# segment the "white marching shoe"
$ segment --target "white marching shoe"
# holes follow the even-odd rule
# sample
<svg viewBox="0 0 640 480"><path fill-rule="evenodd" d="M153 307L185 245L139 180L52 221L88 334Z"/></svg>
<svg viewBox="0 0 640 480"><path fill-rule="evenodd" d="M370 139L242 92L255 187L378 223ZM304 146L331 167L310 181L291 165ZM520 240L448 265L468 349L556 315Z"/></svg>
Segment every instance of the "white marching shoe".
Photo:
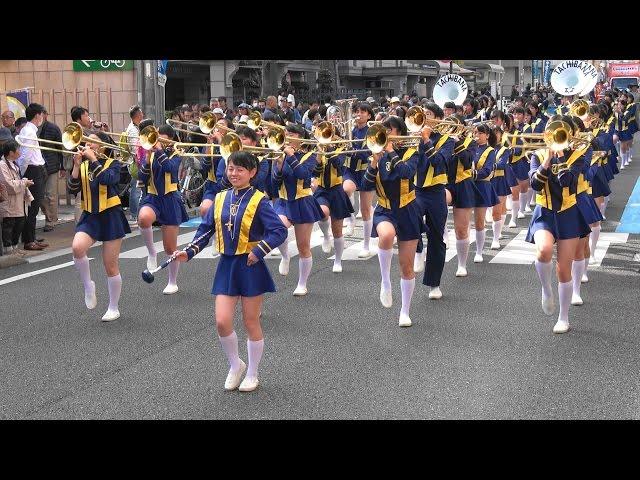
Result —
<svg viewBox="0 0 640 480"><path fill-rule="evenodd" d="M380 293L380 300L382 305L386 308L391 308L393 303L392 296L392 289L386 290L381 286Z"/></svg>
<svg viewBox="0 0 640 480"><path fill-rule="evenodd" d="M119 318L120 314L119 310L111 311L113 310L107 310L107 312L103 315L102 320L106 322L113 321Z"/></svg>
<svg viewBox="0 0 640 480"><path fill-rule="evenodd" d="M239 391L244 392L249 392L253 391L258 387L259 383L258 378L256 377L251 378L249 377L245 377L245 378L240 385L238 389Z"/></svg>
<svg viewBox="0 0 640 480"><path fill-rule="evenodd" d="M304 286L302 286L298 285L294 291L293 294L295 296L304 296L308 293L308 289Z"/></svg>
<svg viewBox="0 0 640 480"><path fill-rule="evenodd" d="M514 219L512 217L508 225L509 228L516 228L517 226L517 225Z"/></svg>
<svg viewBox="0 0 640 480"><path fill-rule="evenodd" d="M354 232L354 223L349 222L345 222L344 225L344 233L342 233L346 236L353 236Z"/></svg>
<svg viewBox="0 0 640 480"><path fill-rule="evenodd" d="M409 316L401 314L399 318L399 326L402 327L408 327L412 326L412 322Z"/></svg>
<svg viewBox="0 0 640 480"><path fill-rule="evenodd" d="M85 290L85 303L87 308L91 310L95 308L97 305L97 300L95 282L91 280L91 285L92 287L89 291Z"/></svg>
<svg viewBox="0 0 640 480"><path fill-rule="evenodd" d="M282 257L279 266L279 274L284 276L288 275L289 272L290 258L288 258Z"/></svg>
<svg viewBox="0 0 640 480"><path fill-rule="evenodd" d="M430 299L441 299L442 297L442 293L439 287L433 287L432 289L431 287L428 297Z"/></svg>
<svg viewBox="0 0 640 480"><path fill-rule="evenodd" d="M414 255L414 272L417 273L424 271L425 265L424 249L423 252L418 254Z"/></svg>
<svg viewBox="0 0 640 480"><path fill-rule="evenodd" d="M148 255L147 260L147 270L151 271L157 268L157 254L155 255Z"/></svg>
<svg viewBox="0 0 640 480"><path fill-rule="evenodd" d="M568 321L558 320L556 324L554 325L553 329L553 333L558 334L566 333L570 328Z"/></svg>
<svg viewBox="0 0 640 480"><path fill-rule="evenodd" d="M335 264L335 262L332 268L332 272L335 273L342 273L343 269L341 264Z"/></svg>
<svg viewBox="0 0 640 480"><path fill-rule="evenodd" d="M176 285L168 284L163 291L163 294L168 295L174 294L178 292L179 289L178 288L177 283Z"/></svg>
<svg viewBox="0 0 640 480"><path fill-rule="evenodd" d="M500 242L496 239L497 240L493 240L491 244L490 249L496 250L500 249Z"/></svg>
<svg viewBox="0 0 640 480"><path fill-rule="evenodd" d="M519 211L517 213L517 218L519 219L523 219L525 218L525 214L523 212ZM525 212L527 211L525 207ZM530 208L529 211L531 211Z"/></svg>
<svg viewBox="0 0 640 480"><path fill-rule="evenodd" d="M482 254L476 253L474 257L474 263L483 263L483 258Z"/></svg>
<svg viewBox="0 0 640 480"><path fill-rule="evenodd" d="M595 264L597 261L594 256L591 256L589 259L588 264L591 265Z"/></svg>
<svg viewBox="0 0 640 480"><path fill-rule="evenodd" d="M455 276L458 277L465 277L468 275L467 271L468 270L464 267L459 266L456 272Z"/></svg>
<svg viewBox="0 0 640 480"><path fill-rule="evenodd" d="M542 302L541 300L543 312L547 315L553 315L555 311L555 300L552 294L550 297L545 296L544 291L543 289L542 296Z"/></svg>
<svg viewBox="0 0 640 480"><path fill-rule="evenodd" d="M589 280L586 273L583 273L581 279L581 283L588 283Z"/></svg>
<svg viewBox="0 0 640 480"><path fill-rule="evenodd" d="M583 305L583 302L582 297L576 294L572 294L571 305L578 306Z"/></svg>
<svg viewBox="0 0 640 480"><path fill-rule="evenodd" d="M367 258L372 255L369 249L362 249L358 254L358 258Z"/></svg>
<svg viewBox="0 0 640 480"><path fill-rule="evenodd" d="M331 235L327 235L323 238L322 247L322 251L325 253L330 253L332 249Z"/></svg>
<svg viewBox="0 0 640 480"><path fill-rule="evenodd" d="M247 367L244 361L240 360L241 365L239 369L235 372L230 369L225 382L225 390L231 391L236 389L240 384L242 376L246 370Z"/></svg>

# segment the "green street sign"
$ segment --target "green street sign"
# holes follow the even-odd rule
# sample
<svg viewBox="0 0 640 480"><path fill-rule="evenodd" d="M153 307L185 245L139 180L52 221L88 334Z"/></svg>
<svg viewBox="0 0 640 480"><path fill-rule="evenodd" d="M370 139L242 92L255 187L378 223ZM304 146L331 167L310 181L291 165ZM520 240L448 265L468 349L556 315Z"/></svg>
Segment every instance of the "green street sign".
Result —
<svg viewBox="0 0 640 480"><path fill-rule="evenodd" d="M118 70L133 70L133 60L73 60L73 71L95 71Z"/></svg>

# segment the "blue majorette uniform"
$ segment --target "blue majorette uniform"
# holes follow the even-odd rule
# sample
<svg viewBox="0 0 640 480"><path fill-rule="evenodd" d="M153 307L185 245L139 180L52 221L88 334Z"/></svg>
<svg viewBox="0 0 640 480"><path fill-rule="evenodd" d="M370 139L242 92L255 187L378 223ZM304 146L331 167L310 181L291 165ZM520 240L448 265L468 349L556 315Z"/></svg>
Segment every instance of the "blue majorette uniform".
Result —
<svg viewBox="0 0 640 480"><path fill-rule="evenodd" d="M495 192L499 196L507 196L511 193L510 186L508 183L506 174L509 168L509 160L511 156L511 151L507 146L503 145L496 151L496 159L494 171L491 180L491 184Z"/></svg>
<svg viewBox="0 0 640 480"><path fill-rule="evenodd" d="M476 144L471 136L467 136L463 141L459 141L456 145L448 167L448 184L447 188L450 192L452 197L452 205L457 208L473 208L478 201L482 201L482 196L472 177L473 165L473 158L476 147Z"/></svg>
<svg viewBox="0 0 640 480"><path fill-rule="evenodd" d="M610 143L611 147L609 156L608 160L608 164L612 174L616 175L620 173L620 171L617 165L618 157L618 152L613 141L613 136L616 132L616 116L612 113L607 120L604 128L610 138Z"/></svg>
<svg viewBox="0 0 640 480"><path fill-rule="evenodd" d="M418 153L416 148L396 150L389 152L384 152L379 161L378 168L374 169L369 164L363 178L363 186L369 188L373 185L377 191L378 200L373 217L372 237L377 237L377 225L383 221L387 221L393 224L398 241L418 240L422 233L428 231L421 217L420 207L416 201L416 193L414 183L418 161Z"/></svg>
<svg viewBox="0 0 640 480"><path fill-rule="evenodd" d="M96 241L108 241L122 238L131 231L121 206L121 202L116 189L120 179L121 162L110 158L106 160L101 159L95 162L83 161L80 166L80 176L77 180L68 175L68 189L71 194L81 193L82 204L81 205L83 212L75 228L75 232L84 232ZM91 174L92 180L88 179Z"/></svg>
<svg viewBox="0 0 640 480"><path fill-rule="evenodd" d="M581 170L578 176L576 195L576 203L583 217L588 224L592 224L603 220L602 215L597 205L590 194L591 190L591 186L588 180L590 166L594 150L590 147L574 150L572 154L574 156L579 155L583 160Z"/></svg>
<svg viewBox="0 0 640 480"><path fill-rule="evenodd" d="M637 103L632 103L626 106L625 113L625 121L627 125L632 138L635 133L639 131L638 126L636 119Z"/></svg>
<svg viewBox="0 0 640 480"><path fill-rule="evenodd" d="M353 207L348 196L342 188L345 156L337 153L345 148L341 147L332 152L328 152L326 155L318 154L319 159L314 170L314 176L317 177L317 188L313 195L320 205L326 205L329 209L332 220L348 218L354 211Z"/></svg>
<svg viewBox="0 0 640 480"><path fill-rule="evenodd" d="M418 148L419 157L415 182L417 203L420 208L420 214L425 217L426 224L428 231L427 236L428 242L425 269L423 284L433 287L439 287L446 256L446 247L443 238L448 212L447 208L445 186L448 180L447 171L447 166L453 154L455 142L448 134L443 135L438 132L432 132L427 143L421 141ZM421 238L416 252L422 252L423 247Z"/></svg>
<svg viewBox="0 0 640 480"><path fill-rule="evenodd" d="M537 114L539 115L531 119L530 128L530 133L543 133L545 129L547 123L548 117L544 116L545 115Z"/></svg>
<svg viewBox="0 0 640 480"><path fill-rule="evenodd" d="M498 197L491 184L491 179L493 174L495 162L495 150L487 144L483 145L478 145L474 154L472 177L481 194L482 199L476 198L475 207L490 207L499 203Z"/></svg>
<svg viewBox="0 0 640 480"><path fill-rule="evenodd" d="M607 168L608 162L608 151L609 143L608 135L600 127L592 131L594 138L592 143L597 151L602 151L607 153L604 157L597 157L591 159L589 170L587 178L591 186L591 194L593 198L610 195L611 191L608 183L613 176ZM611 175L610 179L608 175Z"/></svg>
<svg viewBox="0 0 640 480"><path fill-rule="evenodd" d="M293 156L287 156L283 162L281 171L275 165L272 172L274 183L274 187L278 187L278 199L273 203L277 214L285 216L293 224L314 223L324 218L320 205L313 195L310 187L312 175L317 163L316 155L312 152L295 152Z"/></svg>
<svg viewBox="0 0 640 480"><path fill-rule="evenodd" d="M628 107L623 113L616 112L615 128L615 132L621 142L626 141L632 140L633 136L632 131L628 122L626 121L630 118ZM632 122L635 123L635 120Z"/></svg>
<svg viewBox="0 0 640 480"><path fill-rule="evenodd" d="M356 186L356 190L371 191L375 190L375 187L369 186L363 187L363 177L368 165L368 158L370 153L364 152L360 152L351 155L344 163L345 169L344 167L343 176L344 180L350 180L354 182ZM362 139L362 142L355 142L350 145L352 145L351 149L356 150L367 148L364 140L366 136L369 128L366 124L363 128L353 127L352 134L353 139Z"/></svg>
<svg viewBox="0 0 640 480"><path fill-rule="evenodd" d="M553 234L555 241L574 238L582 238L588 235L591 231L588 224L577 206L577 188L578 178L583 168L584 156L571 150L564 150L564 156L560 159L554 154L552 158L550 168L543 169L537 154L532 155L530 179L532 189L537 192L536 197L536 206L533 212L526 238L527 242L534 243L534 233L539 230L546 230Z"/></svg>
<svg viewBox="0 0 640 480"><path fill-rule="evenodd" d="M221 253L213 283L212 294L220 295L251 297L276 291L275 285L263 258L266 254L284 242L287 236L287 230L264 193L251 186L238 191L232 189L224 190L215 197L214 204L207 212L195 235L193 240L208 232L204 237L186 250L190 259L204 249L215 232L215 241L217 249ZM251 251L259 260L255 265L247 266L247 258Z"/></svg>
<svg viewBox="0 0 640 480"><path fill-rule="evenodd" d="M157 222L161 225L179 225L189 219L182 199L178 191L178 170L182 159L178 155L168 158L166 150L160 151L151 151L147 153L147 162L143 162L139 172L138 179L147 185L147 193L140 202L140 209L145 206L150 207L155 213Z"/></svg>
<svg viewBox="0 0 640 480"><path fill-rule="evenodd" d="M213 156L214 154L219 153L216 147L209 147L209 152L212 156L206 157L202 157L202 173L207 175L205 182L203 194L203 200L213 200L216 194L223 189L222 186L217 177L218 166L222 159L220 156ZM207 147L202 147L202 151ZM205 153L204 151L200 153Z"/></svg>
<svg viewBox="0 0 640 480"><path fill-rule="evenodd" d="M511 169L517 180L521 181L528 180L530 167L528 158L524 154L523 149L517 146L523 144L523 140L518 137L511 137L511 142L510 147L513 152L510 161ZM524 124L515 128L513 135L517 135L523 133Z"/></svg>

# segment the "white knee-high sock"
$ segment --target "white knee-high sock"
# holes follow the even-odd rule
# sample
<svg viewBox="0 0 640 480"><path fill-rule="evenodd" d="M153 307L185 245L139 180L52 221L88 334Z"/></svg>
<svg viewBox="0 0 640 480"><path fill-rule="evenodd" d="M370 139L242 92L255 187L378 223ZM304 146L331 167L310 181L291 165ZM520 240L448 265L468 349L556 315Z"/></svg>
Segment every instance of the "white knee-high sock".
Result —
<svg viewBox="0 0 640 480"><path fill-rule="evenodd" d="M604 217L605 215L606 209L608 205L609 201L609 196L605 196L607 197L604 197L604 200L601 206L601 212Z"/></svg>
<svg viewBox="0 0 640 480"><path fill-rule="evenodd" d="M287 259L289 258L288 243L289 243L287 238L278 248L280 251L283 258Z"/></svg>
<svg viewBox="0 0 640 480"><path fill-rule="evenodd" d="M319 227L323 234L325 238L329 238L329 228L330 224L329 221L329 217L326 218L317 222Z"/></svg>
<svg viewBox="0 0 640 480"><path fill-rule="evenodd" d="M595 257L595 252L601 229L601 226L591 227L590 240L589 239L590 245L591 257Z"/></svg>
<svg viewBox="0 0 640 480"><path fill-rule="evenodd" d="M493 240L495 241L499 239L500 233L502 228L502 224L503 220L502 219L498 221L494 221L492 225L493 236Z"/></svg>
<svg viewBox="0 0 640 480"><path fill-rule="evenodd" d="M548 262L542 262L536 259L535 263L535 267L539 277L541 284L543 290L546 297L551 297L552 295L551 285L552 265L552 261Z"/></svg>
<svg viewBox="0 0 640 480"><path fill-rule="evenodd" d="M400 284L401 284L402 305L401 308L401 316L409 316L412 297L414 291L415 285L415 278L411 279L405 279L401 278Z"/></svg>
<svg viewBox="0 0 640 480"><path fill-rule="evenodd" d="M180 267L180 262L176 261L172 261L168 266L169 271L168 276L168 284L171 285L176 285L178 272Z"/></svg>
<svg viewBox="0 0 640 480"><path fill-rule="evenodd" d="M139 228L142 235L149 254L151 257L157 254L154 244L152 226L147 228Z"/></svg>
<svg viewBox="0 0 640 480"><path fill-rule="evenodd" d="M117 311L119 310L118 306L121 293L122 283L122 279L120 274L107 278L109 297L109 302L108 311Z"/></svg>
<svg viewBox="0 0 640 480"><path fill-rule="evenodd" d="M512 194L508 194L510 195L507 195L506 204L505 202L506 209L507 211L511 211L513 207L513 199Z"/></svg>
<svg viewBox="0 0 640 480"><path fill-rule="evenodd" d="M519 212L520 212L524 213L526 204L527 204L527 196L529 195L522 193L520 193L519 202Z"/></svg>
<svg viewBox="0 0 640 480"><path fill-rule="evenodd" d="M391 264L393 256L393 249L383 250L385 249L378 249L378 257L380 266L381 278L382 285L385 290L391 290L390 274Z"/></svg>
<svg viewBox="0 0 640 480"><path fill-rule="evenodd" d="M298 286L306 288L308 278L312 268L313 260L312 256L307 258L299 257L299 275Z"/></svg>
<svg viewBox="0 0 640 480"><path fill-rule="evenodd" d="M531 204L532 200L533 200L534 190L531 188L530 188L527 193L527 204Z"/></svg>
<svg viewBox="0 0 640 480"><path fill-rule="evenodd" d="M364 245L364 249L369 250L370 246L370 241L373 223L373 220L364 220L363 223Z"/></svg>
<svg viewBox="0 0 640 480"><path fill-rule="evenodd" d="M579 296L580 296L581 284L581 280L583 271L585 264L589 260L584 259L582 260L574 260L572 264L572 274L573 294Z"/></svg>
<svg viewBox="0 0 640 480"><path fill-rule="evenodd" d="M264 345L264 339L256 341L252 341L248 339L247 341L248 359L248 366L247 370L246 377L253 378L257 378L257 372L260 361L263 353Z"/></svg>
<svg viewBox="0 0 640 480"><path fill-rule="evenodd" d="M90 269L88 257L86 256L79 258L73 258L76 267L80 274L81 279L85 290L89 290L92 287L91 282Z"/></svg>
<svg viewBox="0 0 640 480"><path fill-rule="evenodd" d="M341 261L344 248L344 237L340 237L338 238L334 238L335 257L334 261L334 265L341 265Z"/></svg>
<svg viewBox="0 0 640 480"><path fill-rule="evenodd" d="M562 320L568 323L568 314L571 302L571 299L573 291L572 281L563 283L559 282L558 286L559 304L559 315L558 320Z"/></svg>
<svg viewBox="0 0 640 480"><path fill-rule="evenodd" d="M504 223L506 219L506 215L507 217L506 213L503 213L501 216L501 221Z"/></svg>
<svg viewBox="0 0 640 480"><path fill-rule="evenodd" d="M469 238L464 239L456 241L456 247L458 262L458 267L462 267L466 268L467 259L468 255L469 247Z"/></svg>
<svg viewBox="0 0 640 480"><path fill-rule="evenodd" d="M476 253L482 255L483 250L485 241L486 233L484 229L480 230L475 230L476 240Z"/></svg>
<svg viewBox="0 0 640 480"><path fill-rule="evenodd" d="M230 335L225 337L219 336L220 342L229 362L231 370L238 370L240 367L240 359L238 353L238 340L235 330Z"/></svg>

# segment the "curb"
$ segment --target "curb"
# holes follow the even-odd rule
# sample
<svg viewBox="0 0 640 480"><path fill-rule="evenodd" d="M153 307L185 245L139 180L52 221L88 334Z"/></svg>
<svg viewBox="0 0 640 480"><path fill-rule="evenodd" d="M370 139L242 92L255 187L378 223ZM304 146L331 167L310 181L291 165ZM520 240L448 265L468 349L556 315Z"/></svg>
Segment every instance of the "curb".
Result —
<svg viewBox="0 0 640 480"><path fill-rule="evenodd" d="M0 257L0 269L25 264L29 263L25 258L19 257L15 255L4 255Z"/></svg>

